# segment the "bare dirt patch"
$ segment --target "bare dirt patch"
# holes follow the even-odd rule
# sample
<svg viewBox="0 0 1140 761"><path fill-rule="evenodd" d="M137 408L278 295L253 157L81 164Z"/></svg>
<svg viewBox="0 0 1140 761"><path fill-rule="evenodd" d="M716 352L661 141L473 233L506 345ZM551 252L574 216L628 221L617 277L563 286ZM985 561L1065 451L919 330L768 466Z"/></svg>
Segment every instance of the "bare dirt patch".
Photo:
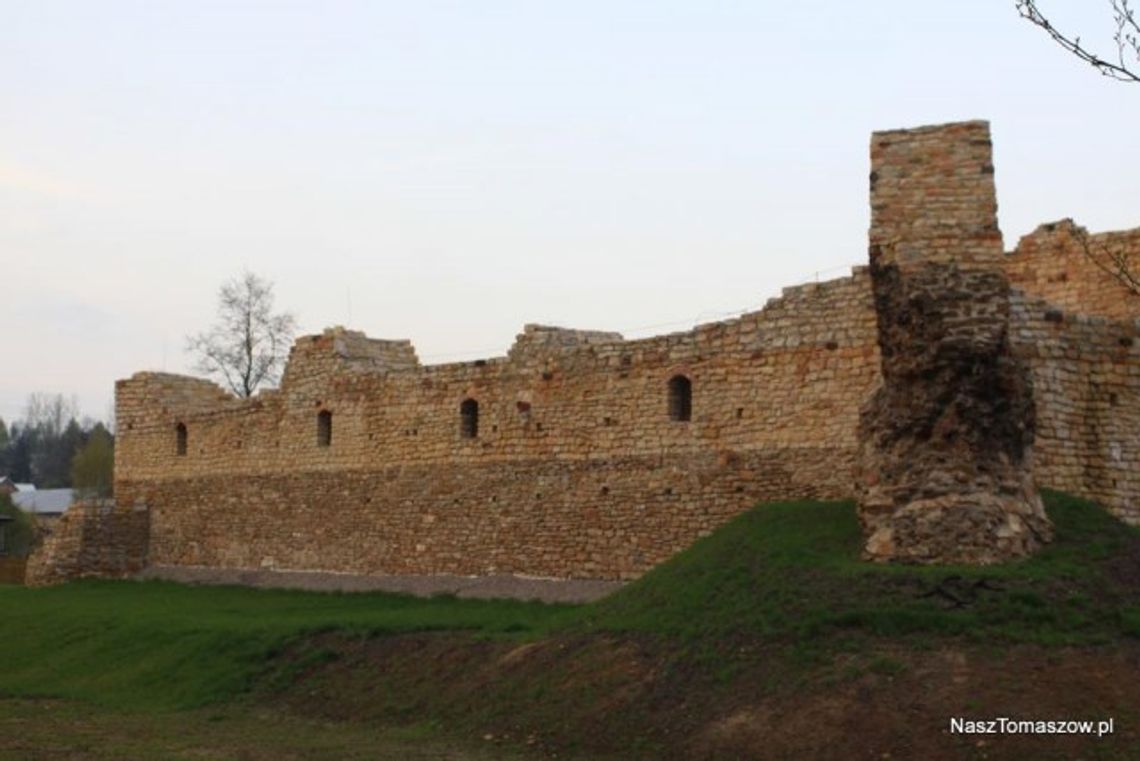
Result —
<svg viewBox="0 0 1140 761"><path fill-rule="evenodd" d="M1110 579L1120 586L1134 590L1140 589L1140 537L1135 537L1127 541L1121 549L1106 564L1106 570Z"/></svg>
<svg viewBox="0 0 1140 761"><path fill-rule="evenodd" d="M399 730L315 721L270 711L228 707L224 709L165 713L126 713L68 701L4 699L0 701L0 761L496 761L526 758L488 744L468 746L434 736L432 727L422 726Z"/></svg>
<svg viewBox="0 0 1140 761"><path fill-rule="evenodd" d="M259 569L237 569L191 566L156 566L149 567L136 576L140 579L157 579L189 584L249 586L259 588L279 588L326 592L387 592L425 597L450 594L463 599L505 599L534 600L551 603L582 603L599 599L623 587L623 582L592 579L556 579L503 575L473 577L448 574L371 576L345 573Z"/></svg>
<svg viewBox="0 0 1140 761"><path fill-rule="evenodd" d="M1109 648L1053 649L1031 646L992 648L962 643L904 650L894 643L871 643L803 668L784 649L756 646L728 677L693 662L662 640L613 634L554 639L525 643L480 640L456 634L421 634L353 642L326 635L321 644L337 651L337 659L314 670L272 702L292 713L344 722L398 726L427 721L461 742L485 742L553 757L699 759L947 759L1130 759L1140 757L1140 646L1120 645ZM952 735L951 718L975 720L1114 720L1114 733L1101 738L1076 735Z"/></svg>

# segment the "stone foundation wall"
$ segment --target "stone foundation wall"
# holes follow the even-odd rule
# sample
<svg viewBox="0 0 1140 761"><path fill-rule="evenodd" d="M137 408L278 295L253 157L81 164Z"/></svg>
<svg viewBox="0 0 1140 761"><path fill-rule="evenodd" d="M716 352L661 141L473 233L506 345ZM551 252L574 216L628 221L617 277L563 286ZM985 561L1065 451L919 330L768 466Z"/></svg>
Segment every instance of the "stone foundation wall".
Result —
<svg viewBox="0 0 1140 761"><path fill-rule="evenodd" d="M45 586L76 578L91 577L118 578L132 575L146 566L150 536L149 511L144 507L117 508L110 502L81 502L72 505L63 516L52 524L40 545L28 559L25 582L29 586Z"/></svg>
<svg viewBox="0 0 1140 761"><path fill-rule="evenodd" d="M764 453L709 452L685 457L638 457L563 462L538 460L460 465L445 470L429 465L397 465L372 471L314 472L283 476L227 476L199 482L176 481L128 486L136 497L153 505L150 562L159 565L308 570L318 569L357 574L510 574L562 578L633 579L760 500L800 497L836 497L845 493L846 453L804 448Z"/></svg>

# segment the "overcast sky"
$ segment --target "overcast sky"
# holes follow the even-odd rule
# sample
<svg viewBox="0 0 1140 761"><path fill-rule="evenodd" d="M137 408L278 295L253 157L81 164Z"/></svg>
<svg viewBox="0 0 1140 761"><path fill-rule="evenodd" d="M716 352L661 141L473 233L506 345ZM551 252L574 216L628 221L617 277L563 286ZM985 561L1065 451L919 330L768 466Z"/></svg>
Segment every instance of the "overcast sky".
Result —
<svg viewBox="0 0 1140 761"><path fill-rule="evenodd" d="M278 305L296 312L303 333L340 323L383 338L411 338L425 363L503 354L526 322L623 331L631 337L667 332L761 305L784 286L839 275L866 256L868 145L870 131L981 117L993 122L1000 219L1008 248L1039 223L1069 216L1096 231L1139 226L1140 86L1112 83L1077 61L1016 15L1012 0L846 3L666 1L464 2L205 2L0 0L0 325L4 327L0 415L11 421L31 391L75 393L85 414L105 417L117 379L143 369L186 371L185 336L210 325L219 285L246 267L276 283ZM1042 0L1042 6L1089 43L1112 44L1108 0Z"/></svg>

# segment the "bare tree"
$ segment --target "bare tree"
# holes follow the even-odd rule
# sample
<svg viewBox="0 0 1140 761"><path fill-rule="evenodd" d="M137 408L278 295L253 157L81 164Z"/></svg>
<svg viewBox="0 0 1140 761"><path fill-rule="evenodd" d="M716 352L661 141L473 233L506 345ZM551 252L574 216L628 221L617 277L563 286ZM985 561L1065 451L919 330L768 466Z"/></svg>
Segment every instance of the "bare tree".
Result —
<svg viewBox="0 0 1140 761"><path fill-rule="evenodd" d="M1109 0L1112 8L1115 31L1112 38L1116 47L1116 55L1102 56L1083 46L1080 36L1069 35L1058 30L1039 9L1036 0L1014 0L1019 15L1042 29L1063 48L1095 68L1103 75L1120 81L1140 83L1140 27L1128 0Z"/></svg>
<svg viewBox="0 0 1140 761"><path fill-rule="evenodd" d="M196 369L220 380L241 398L250 397L262 384L275 385L279 380L295 330L295 317L288 312L273 314L273 284L247 271L220 287L217 320L210 331L187 337L187 350L197 356Z"/></svg>
<svg viewBox="0 0 1140 761"><path fill-rule="evenodd" d="M1112 36L1116 52L1106 58L1082 45L1081 37L1063 33L1055 27L1039 8L1036 0L1014 0L1019 15L1042 29L1063 48L1093 67L1103 75L1119 81L1140 83L1140 25L1130 4L1132 0L1110 0L1115 31ZM1112 246L1104 240L1093 240L1085 229L1074 226L1074 237L1087 259L1126 288L1133 295L1140 296L1140 259L1124 245Z"/></svg>
<svg viewBox="0 0 1140 761"><path fill-rule="evenodd" d="M56 437L62 434L69 422L78 417L78 402L75 396L67 397L59 393L53 394L42 392L34 392L28 396L25 406L23 426L27 428L38 429L41 434L51 437Z"/></svg>

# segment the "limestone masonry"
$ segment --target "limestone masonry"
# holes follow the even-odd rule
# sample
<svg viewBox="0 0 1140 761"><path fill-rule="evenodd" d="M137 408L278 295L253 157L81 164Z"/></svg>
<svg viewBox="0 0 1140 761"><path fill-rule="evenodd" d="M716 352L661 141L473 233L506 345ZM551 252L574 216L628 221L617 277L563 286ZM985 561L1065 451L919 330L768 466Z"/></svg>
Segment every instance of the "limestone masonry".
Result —
<svg viewBox="0 0 1140 761"><path fill-rule="evenodd" d="M1140 523L1140 300L1086 261L1071 220L1043 226L1002 255L987 125L970 123L875 134L872 143L872 265L837 280L789 288L759 311L675 334L625 342L619 335L528 325L505 357L423 367L409 341L378 341L339 327L296 341L280 389L242 401L201 379L147 372L116 383L115 509L95 506L68 512L28 569L32 584L84 574L126 575L147 565L313 570L362 574L500 574L609 579L634 578L760 500L860 497L864 521L873 537L870 555L928 561L953 556L959 543L967 560L983 562L1030 550L1049 534L1032 483L1096 498L1125 520ZM975 508L926 523L906 518L907 504L949 496L967 498ZM1098 245L1140 249L1139 230L1090 237ZM901 315L916 303L938 318L922 337ZM114 534L113 548L96 553L87 546Z"/></svg>

